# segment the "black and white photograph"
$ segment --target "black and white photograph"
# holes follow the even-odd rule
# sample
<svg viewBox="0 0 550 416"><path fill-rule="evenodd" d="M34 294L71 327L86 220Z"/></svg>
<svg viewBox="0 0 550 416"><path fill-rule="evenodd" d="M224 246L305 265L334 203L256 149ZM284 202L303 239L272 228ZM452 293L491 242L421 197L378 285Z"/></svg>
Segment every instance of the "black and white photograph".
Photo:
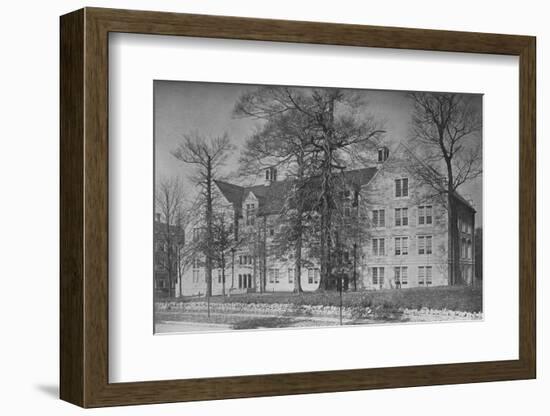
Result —
<svg viewBox="0 0 550 416"><path fill-rule="evenodd" d="M153 290L154 334L278 329L360 325L474 321L483 319L482 126L483 94L353 89L307 86L257 85L157 80L153 81L154 107L154 239L152 280Z"/></svg>

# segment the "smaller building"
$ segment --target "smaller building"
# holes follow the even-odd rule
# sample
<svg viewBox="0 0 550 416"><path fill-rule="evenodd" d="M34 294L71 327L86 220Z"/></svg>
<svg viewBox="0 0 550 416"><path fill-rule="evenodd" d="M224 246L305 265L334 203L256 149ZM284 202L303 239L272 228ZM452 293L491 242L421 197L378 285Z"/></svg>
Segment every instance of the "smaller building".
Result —
<svg viewBox="0 0 550 416"><path fill-rule="evenodd" d="M176 293L176 288L182 277L183 256L182 252L185 244L185 230L180 226L167 224L161 220L161 214L156 213L154 223L154 289L155 297L174 297L182 294Z"/></svg>

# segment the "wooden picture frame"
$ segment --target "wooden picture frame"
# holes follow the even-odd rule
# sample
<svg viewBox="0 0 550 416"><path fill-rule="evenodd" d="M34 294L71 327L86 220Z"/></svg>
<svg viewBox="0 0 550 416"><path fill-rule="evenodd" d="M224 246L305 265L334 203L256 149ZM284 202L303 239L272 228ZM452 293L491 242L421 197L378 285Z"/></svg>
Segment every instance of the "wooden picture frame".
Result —
<svg viewBox="0 0 550 416"><path fill-rule="evenodd" d="M86 8L62 16L60 22L61 37L60 42L61 89L60 94L61 174L60 311L60 395L62 399L83 407L92 407L297 394L525 379L536 378L536 180L535 173L536 45L534 37L524 36L428 30L169 13L91 8ZM519 90L520 217L519 230L519 359L515 360L348 370L124 383L108 383L108 222L108 36L110 32L305 43L506 55L518 56L520 69Z"/></svg>

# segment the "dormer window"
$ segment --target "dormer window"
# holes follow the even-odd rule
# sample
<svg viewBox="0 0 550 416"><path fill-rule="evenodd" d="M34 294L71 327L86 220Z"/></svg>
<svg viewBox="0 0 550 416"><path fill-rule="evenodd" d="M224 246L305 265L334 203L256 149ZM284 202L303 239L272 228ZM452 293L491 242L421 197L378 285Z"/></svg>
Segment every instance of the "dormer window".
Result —
<svg viewBox="0 0 550 416"><path fill-rule="evenodd" d="M378 148L378 162L385 162L389 156L389 150L387 147L383 146L383 147Z"/></svg>
<svg viewBox="0 0 550 416"><path fill-rule="evenodd" d="M247 226L256 224L255 223L255 217L256 213L255 212L255 204L253 203L250 203L246 204L246 224Z"/></svg>
<svg viewBox="0 0 550 416"><path fill-rule="evenodd" d="M265 170L265 179L266 185L268 185L272 183L277 181L277 169L274 167L270 167Z"/></svg>
<svg viewBox="0 0 550 416"><path fill-rule="evenodd" d="M395 179L395 196L398 197L408 197L409 192L407 191L409 190L408 183L408 178L402 178L398 179Z"/></svg>

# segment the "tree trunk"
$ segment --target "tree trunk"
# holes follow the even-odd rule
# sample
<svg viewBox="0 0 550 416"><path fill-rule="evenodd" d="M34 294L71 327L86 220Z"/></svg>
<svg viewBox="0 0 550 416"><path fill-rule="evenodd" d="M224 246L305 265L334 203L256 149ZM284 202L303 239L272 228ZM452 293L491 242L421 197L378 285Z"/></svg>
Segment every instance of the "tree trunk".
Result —
<svg viewBox="0 0 550 416"><path fill-rule="evenodd" d="M296 223L295 260L294 283L294 293L302 293L301 278L302 254L303 230L303 211L304 206L303 189L298 187L299 191L294 193L295 202L297 210L296 217ZM298 158L298 183L302 188L304 179L304 161L303 156L299 155Z"/></svg>
<svg viewBox="0 0 550 416"><path fill-rule="evenodd" d="M230 289L234 289L234 275L235 257L235 251L233 248L231 251L232 256L231 263L231 285Z"/></svg>
<svg viewBox="0 0 550 416"><path fill-rule="evenodd" d="M357 291L357 243L354 243L353 248L353 277L354 287L354 291Z"/></svg>
<svg viewBox="0 0 550 416"><path fill-rule="evenodd" d="M302 249L302 236L300 231L298 235L297 240L295 246L295 260L294 283L294 293L302 293L303 291L301 285L301 267L302 259L301 261Z"/></svg>
<svg viewBox="0 0 550 416"><path fill-rule="evenodd" d="M462 284L462 281L460 271L460 246L458 224L458 218L456 206L450 193L448 199L449 239L449 285L457 285Z"/></svg>
<svg viewBox="0 0 550 416"><path fill-rule="evenodd" d="M181 248L178 247L177 266L178 275L179 289L179 297L183 297L183 275L181 263L182 262L181 255Z"/></svg>
<svg viewBox="0 0 550 416"><path fill-rule="evenodd" d="M262 248L262 265L264 280L264 292L265 290L265 279L267 275L267 216L264 216L263 227Z"/></svg>
<svg viewBox="0 0 550 416"><path fill-rule="evenodd" d="M226 293L225 292L226 287L225 286L225 265L226 267L225 260L225 255L222 251L221 257L222 273L222 294L225 298Z"/></svg>
<svg viewBox="0 0 550 416"><path fill-rule="evenodd" d="M331 185L332 179L332 167L331 169L332 152L330 148L327 151L326 158L323 164L322 195L321 220L321 269L319 287L320 290L326 290L328 287L328 280L331 274L331 260L332 242L331 238L332 218L332 189Z"/></svg>
<svg viewBox="0 0 550 416"><path fill-rule="evenodd" d="M212 166L211 161L209 158L207 163L206 192L206 217L207 235L206 260L206 296L208 297L212 296L212 270L213 228L212 219L213 221L212 182Z"/></svg>
<svg viewBox="0 0 550 416"><path fill-rule="evenodd" d="M333 145L334 102L334 97L329 100L328 119L325 133L324 154L324 158L322 166L322 198L321 221L321 269L319 286L319 290L326 290L328 287L328 281L332 272L331 256L332 246L331 236L332 220L332 200L333 196L332 181Z"/></svg>

